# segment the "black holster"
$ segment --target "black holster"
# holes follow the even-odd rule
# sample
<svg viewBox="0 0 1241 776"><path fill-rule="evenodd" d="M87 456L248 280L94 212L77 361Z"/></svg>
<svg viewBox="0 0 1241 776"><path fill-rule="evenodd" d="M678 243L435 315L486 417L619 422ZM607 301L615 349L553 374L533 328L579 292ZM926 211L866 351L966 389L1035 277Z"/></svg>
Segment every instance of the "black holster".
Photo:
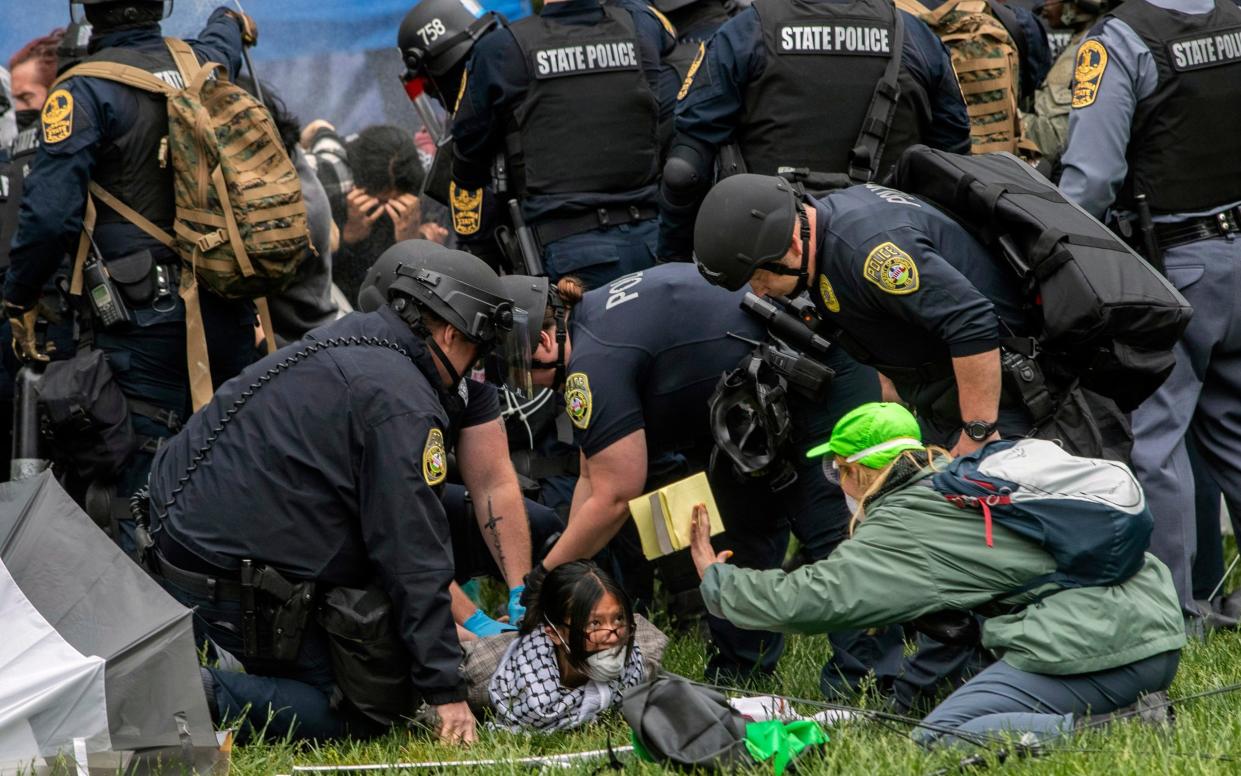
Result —
<svg viewBox="0 0 1241 776"><path fill-rule="evenodd" d="M251 559L242 560L240 572L240 593L242 612L243 657L288 661L297 659L308 620L313 612L315 600L315 582L291 582L270 566L256 565Z"/></svg>

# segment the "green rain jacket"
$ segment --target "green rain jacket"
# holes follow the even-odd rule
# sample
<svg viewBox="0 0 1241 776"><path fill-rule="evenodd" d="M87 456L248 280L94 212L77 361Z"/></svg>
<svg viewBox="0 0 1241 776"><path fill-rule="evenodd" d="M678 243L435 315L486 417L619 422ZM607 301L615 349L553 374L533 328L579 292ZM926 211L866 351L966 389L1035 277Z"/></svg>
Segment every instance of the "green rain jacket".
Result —
<svg viewBox="0 0 1241 776"><path fill-rule="evenodd" d="M870 499L856 532L826 559L786 574L779 570L757 571L716 563L707 569L701 588L708 611L741 627L797 633L822 633L907 622L925 614L946 609L969 610L1020 589L1029 581L1056 570L1052 557L1034 543L995 523L992 548L985 544L982 516L975 511L958 509L920 481L934 473L925 468L904 484ZM1182 614L1167 567L1148 553L1143 568L1121 585L1058 590L1014 614L989 618L982 624L982 644L997 656L1019 670L1054 675L1080 674L1116 668L1185 645Z"/></svg>

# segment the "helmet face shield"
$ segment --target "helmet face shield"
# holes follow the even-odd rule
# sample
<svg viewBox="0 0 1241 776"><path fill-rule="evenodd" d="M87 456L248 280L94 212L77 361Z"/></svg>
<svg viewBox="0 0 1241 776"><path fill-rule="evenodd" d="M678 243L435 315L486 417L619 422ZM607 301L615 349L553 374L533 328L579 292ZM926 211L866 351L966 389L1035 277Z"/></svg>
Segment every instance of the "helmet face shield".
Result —
<svg viewBox="0 0 1241 776"><path fill-rule="evenodd" d="M530 332L531 319L528 311L520 308L513 308L511 315L512 322L510 327L500 335L497 343L504 366L504 384L512 391L525 399L531 399L535 393L532 376L532 358Z"/></svg>

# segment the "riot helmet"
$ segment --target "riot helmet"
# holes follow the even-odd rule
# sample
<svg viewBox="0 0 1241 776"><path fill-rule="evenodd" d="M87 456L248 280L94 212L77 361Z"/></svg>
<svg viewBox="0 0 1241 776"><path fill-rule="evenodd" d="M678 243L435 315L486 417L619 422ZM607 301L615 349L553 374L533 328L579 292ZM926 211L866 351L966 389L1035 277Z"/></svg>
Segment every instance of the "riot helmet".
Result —
<svg viewBox="0 0 1241 776"><path fill-rule="evenodd" d="M786 453L792 423L787 401L788 389L786 381L755 352L746 356L741 365L721 378L708 402L710 427L715 444L712 454L713 464L720 453L726 456L738 476L744 480L759 478L771 478L772 488L777 490L790 484L796 479L796 473Z"/></svg>
<svg viewBox="0 0 1241 776"><path fill-rule="evenodd" d="M515 308L527 312L527 340L523 343L515 339L506 345L504 355L508 374L506 385L527 398L535 394L531 373L532 369L554 369L553 386L558 388L564 383L568 309L556 287L551 285L546 276L506 275L500 279L502 286L513 301ZM534 359L533 354L539 347L542 328L549 307L555 324L556 357L554 361L547 362Z"/></svg>
<svg viewBox="0 0 1241 776"><path fill-rule="evenodd" d="M732 291L743 288L757 269L767 269L782 274L798 274L776 264L787 254L792 243L793 228L799 217L803 220L803 242L809 242L804 212L793 184L783 178L750 174L737 174L722 180L708 192L697 215L694 232L694 260L701 274L712 283ZM803 274L807 263L809 251L803 252Z"/></svg>
<svg viewBox="0 0 1241 776"><path fill-rule="evenodd" d="M406 15L400 24L397 44L406 67L402 78L408 98L415 101L425 90L437 98L446 109L451 110L460 85L465 63L476 42L486 33L503 23L503 17L493 12L485 12L476 0L420 0Z"/></svg>
<svg viewBox="0 0 1241 776"><path fill-rule="evenodd" d="M69 0L71 22L78 23L88 21L93 27L103 30L157 22L170 16L173 10L174 0Z"/></svg>
<svg viewBox="0 0 1241 776"><path fill-rule="evenodd" d="M505 294L494 271L482 260L464 251L453 250L428 240L408 240L397 243L384 252L368 272L358 295L359 310L372 311L383 303L390 304L406 322L417 328L424 308L459 331L471 341L485 348L492 346L513 327L514 315L512 302Z"/></svg>

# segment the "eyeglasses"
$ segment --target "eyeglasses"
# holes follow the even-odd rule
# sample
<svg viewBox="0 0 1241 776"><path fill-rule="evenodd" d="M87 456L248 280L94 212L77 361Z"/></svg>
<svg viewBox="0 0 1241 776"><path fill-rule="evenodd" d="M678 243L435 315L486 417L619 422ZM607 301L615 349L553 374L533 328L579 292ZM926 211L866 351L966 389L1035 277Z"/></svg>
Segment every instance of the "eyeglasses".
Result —
<svg viewBox="0 0 1241 776"><path fill-rule="evenodd" d="M596 644L605 643L613 638L619 640L626 637L631 626L628 622L623 622L610 627L597 626L593 623L587 627L585 633L587 641Z"/></svg>

